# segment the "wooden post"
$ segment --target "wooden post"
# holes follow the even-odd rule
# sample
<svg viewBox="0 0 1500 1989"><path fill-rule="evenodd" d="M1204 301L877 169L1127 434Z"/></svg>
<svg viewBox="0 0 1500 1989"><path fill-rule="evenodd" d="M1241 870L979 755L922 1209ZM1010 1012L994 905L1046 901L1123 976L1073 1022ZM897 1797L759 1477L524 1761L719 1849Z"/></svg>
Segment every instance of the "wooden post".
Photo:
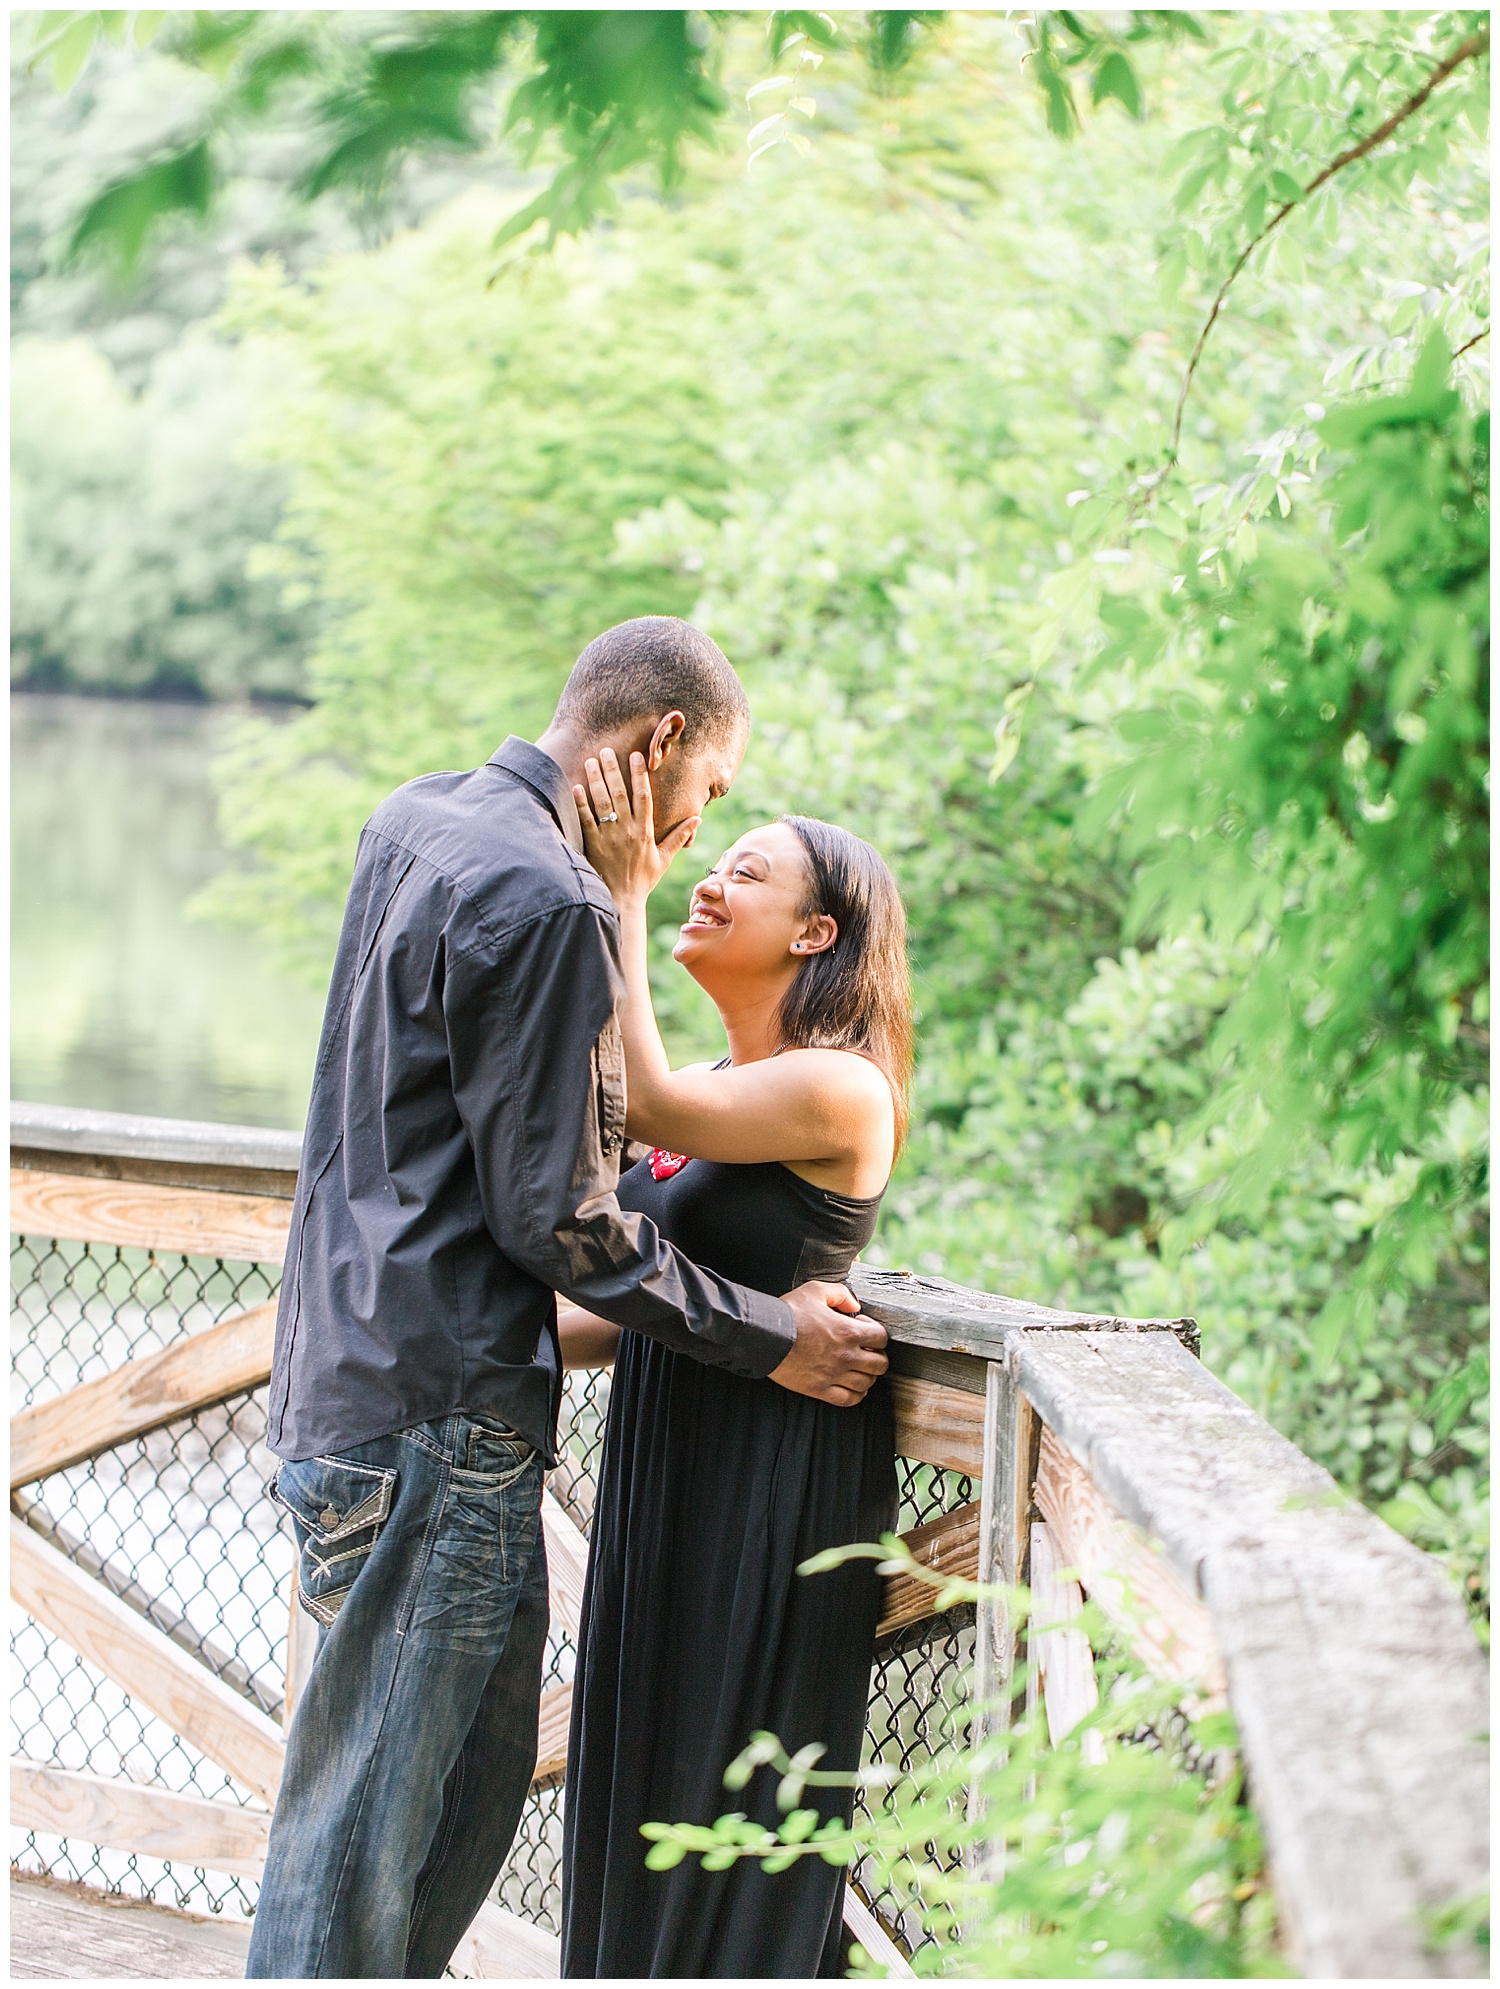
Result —
<svg viewBox="0 0 1500 1989"><path fill-rule="evenodd" d="M289 1587L289 1617L282 1724L284 1733L289 1730L296 1705L305 1689L317 1651L319 1626L300 1603L298 1563L294 1562Z"/></svg>
<svg viewBox="0 0 1500 1989"><path fill-rule="evenodd" d="M1036 1417L1002 1359L988 1363L985 1404L984 1463L980 1523L979 1581L1011 1588L1025 1580L1031 1493L1039 1431ZM1018 1638L1012 1612L1003 1599L984 1599L977 1605L975 1636L975 1707L970 1737L978 1743L1008 1729L1011 1720ZM999 1878L1002 1859L994 1846L976 1846L971 1865L978 1876ZM969 1791L969 1820L979 1822L984 1812L983 1793L976 1785Z"/></svg>
<svg viewBox="0 0 1500 1989"><path fill-rule="evenodd" d="M1046 1524L1038 1520L1031 1525L1030 1585L1035 1615L1027 1640L1031 1662L1027 1684L1028 1712L1040 1703L1044 1707L1050 1743L1054 1748L1098 1705L1099 1696L1091 1646L1077 1621L1083 1610L1083 1595L1076 1581L1061 1579L1058 1572L1065 1564ZM1088 1730L1083 1741L1083 1757L1096 1766L1102 1762L1106 1751L1097 1730Z"/></svg>

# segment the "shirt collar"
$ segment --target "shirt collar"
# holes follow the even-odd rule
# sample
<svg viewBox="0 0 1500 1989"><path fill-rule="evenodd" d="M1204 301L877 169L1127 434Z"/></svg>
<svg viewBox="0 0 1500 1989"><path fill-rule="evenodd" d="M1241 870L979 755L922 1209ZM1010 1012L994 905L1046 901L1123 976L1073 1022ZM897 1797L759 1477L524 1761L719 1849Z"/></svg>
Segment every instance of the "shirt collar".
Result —
<svg viewBox="0 0 1500 1989"><path fill-rule="evenodd" d="M520 737L511 735L492 756L488 764L499 767L524 781L546 804L568 842L582 855L584 847L577 809L567 777L550 755Z"/></svg>

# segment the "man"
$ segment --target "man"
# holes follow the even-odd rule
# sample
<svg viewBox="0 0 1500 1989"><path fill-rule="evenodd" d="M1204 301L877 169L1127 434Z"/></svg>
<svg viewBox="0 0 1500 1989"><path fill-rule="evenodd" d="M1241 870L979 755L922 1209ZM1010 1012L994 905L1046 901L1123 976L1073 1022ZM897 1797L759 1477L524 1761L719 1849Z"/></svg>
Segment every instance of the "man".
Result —
<svg viewBox="0 0 1500 1989"><path fill-rule="evenodd" d="M278 1318L267 1441L283 1461L274 1487L299 1536L301 1596L320 1624L318 1655L292 1725L247 1969L249 1977L438 1977L492 1885L511 1843L534 1765L548 1594L539 1504L562 1392L553 1293L710 1363L842 1405L858 1401L885 1366L883 1329L864 1321L844 1287L811 1283L780 1299L737 1287L690 1263L615 1199L625 1114L617 918L607 889L585 860L571 786L603 746L646 755L662 843L686 844L708 802L727 791L748 743L744 689L718 647L686 622L650 616L614 628L586 647L538 746L511 737L482 769L414 780L378 808L361 837L316 1068Z"/></svg>

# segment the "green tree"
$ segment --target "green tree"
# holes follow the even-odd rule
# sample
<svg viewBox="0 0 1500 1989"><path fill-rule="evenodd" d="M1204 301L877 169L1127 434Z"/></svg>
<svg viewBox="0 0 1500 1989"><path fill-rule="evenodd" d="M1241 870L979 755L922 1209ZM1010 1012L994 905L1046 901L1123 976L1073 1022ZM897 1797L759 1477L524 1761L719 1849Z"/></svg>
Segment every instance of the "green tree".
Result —
<svg viewBox="0 0 1500 1989"><path fill-rule="evenodd" d="M682 16L666 91L621 106L624 44L589 70L589 16L537 38L530 17L454 16L451 36L409 23L384 52L334 23L302 81L331 184L375 186L413 149L488 145L508 114L552 180L479 196L401 240L298 279L244 271L227 323L285 382L261 430L293 493L263 570L321 606L310 711L285 728L247 728L226 776L225 817L255 867L236 887L240 909L325 958L359 824L376 798L410 774L480 758L505 728L534 729L579 645L610 619L648 607L692 611L743 667L759 720L750 758L706 845L765 812L815 807L888 850L908 898L924 1042L913 1144L887 1199L876 1255L1056 1302L1201 1317L1208 1362L1351 1489L1437 1552L1482 1602L1486 1493L1483 729L1484 16L1391 13L1216 17L1208 48L1039 16L1024 79L1014 32L996 18L922 16L774 17L772 60L756 32ZM1237 1857L1196 1786L1173 1808L1172 1860L1137 1845L1153 1915L1130 1935L1150 1968L1184 1965L1181 1862L1231 1878ZM324 28L289 15L182 46L225 78L177 160L226 145L263 55ZM1100 1899L1045 1891L1071 1868L1051 1837L998 1956L1089 1969L1076 1942ZM766 82L746 108L755 176L702 146L666 200L628 166L675 169L691 130ZM704 1008L666 972L661 994L680 1047L706 1040ZM567 232L602 202L617 183L616 216L542 257L520 235ZM137 180L84 234L155 222ZM1060 1815L1086 1764L1054 1764ZM484 61L431 68L467 36ZM1211 1931L1230 1947L1247 1933L1227 1908Z"/></svg>
<svg viewBox="0 0 1500 1989"><path fill-rule="evenodd" d="M260 404L253 377L219 344L201 337L170 348L158 359L140 396L132 396L103 355L88 340L17 341L12 354L12 675L34 688L72 687L182 696L291 695L298 692L310 616L285 606L277 585L246 577L247 556L278 524L285 478L269 466L245 468L237 457Z"/></svg>
<svg viewBox="0 0 1500 1989"><path fill-rule="evenodd" d="M67 12L40 17L30 56L66 91L84 71L101 37L140 47L159 41L182 66L214 80L187 126L97 192L76 217L71 249L101 248L129 271L164 217L209 214L227 177L236 133L277 113L287 98L310 107L314 146L298 184L310 200L338 187L367 198L385 191L402 163L413 155L478 153L496 136L492 108L497 82L512 84L503 123L527 164L547 160L553 175L533 200L503 221L496 246L545 221L548 244L613 210L615 178L639 166L653 167L664 190L680 182L688 141L712 141L730 102L718 74L734 16L693 10L544 10L415 11L345 17L298 10ZM1116 20L1063 11L1029 18L1022 28L1051 129L1064 135L1078 126L1074 82L1084 84L1095 105L1114 99L1139 117L1143 93L1132 56L1141 41L1204 33L1192 15L1145 9ZM794 76L762 80L760 91L775 91L820 65L825 51L853 45L880 86L904 69L924 29L944 19L943 11L885 10L834 17L814 10L779 10L770 15L770 56L794 55ZM801 95L774 107L751 134L757 150L788 140L800 147L790 117L812 115L813 101Z"/></svg>
<svg viewBox="0 0 1500 1989"><path fill-rule="evenodd" d="M908 900L924 1042L915 1131L876 1245L886 1258L1058 1302L1202 1316L1209 1361L1311 1452L1481 1583L1484 1434L1473 1359L1483 1331L1482 1094L1458 1071L1432 1138L1460 1143L1419 1260L1375 1278L1422 1143L1361 1147L1335 1116L1309 1123L1251 1208L1224 1196L1244 1140L1230 1135L1224 1024L1282 941L1279 911L1237 936L1188 898L1130 944L1125 912L1158 847L1105 805L1133 752L1115 723L1143 710L1219 709L1210 669L1230 610L1247 643L1274 639L1257 558L1345 587L1351 550L1333 533L1323 383L1408 376L1429 329L1480 315L1482 270L1453 260L1482 235L1483 190L1462 134L1389 204L1346 172L1328 186L1338 237L1315 277L1248 265L1198 368L1178 473L1162 475L1185 358L1234 251L1162 288L1118 280L1173 241L1190 136L1245 90L1243 55L1337 80L1349 64L1339 25L1310 17L1273 42L1254 19L1199 72L1155 50L1176 81L1171 114L1143 125L1099 118L1068 147L1025 132L1026 96L994 115L990 23L947 26L877 127L854 100L805 165L787 151L749 178L725 163L673 206L638 196L608 230L541 261L520 254L490 290L474 281L504 206L481 204L303 286L246 276L232 321L300 381L267 430L297 484L280 557L331 613L313 669L316 707L292 726L248 736L228 777L226 817L257 865L238 902L325 955L358 825L380 794L413 772L482 758L505 728L535 728L581 642L632 605L690 610L723 640L750 682L758 728L736 795L709 820L707 849L766 813L808 805L871 836L891 855ZM660 997L682 1048L710 1046L713 1019L663 954L677 910L662 893ZM1405 101L1422 52L1399 42L1380 101ZM1327 1335L1358 1289L1366 1325L1339 1355ZM1298 844L1267 823L1257 861L1296 864ZM1286 781L1301 779L1299 735L1286 737ZM1161 756L1167 800L1186 759ZM1286 222L1284 248L1327 214Z"/></svg>

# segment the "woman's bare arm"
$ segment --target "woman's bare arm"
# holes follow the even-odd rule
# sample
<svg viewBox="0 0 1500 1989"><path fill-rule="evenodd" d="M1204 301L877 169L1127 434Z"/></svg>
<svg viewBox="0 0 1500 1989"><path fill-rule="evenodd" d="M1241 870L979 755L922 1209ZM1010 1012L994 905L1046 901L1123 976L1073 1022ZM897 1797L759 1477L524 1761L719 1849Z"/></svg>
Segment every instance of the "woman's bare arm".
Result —
<svg viewBox="0 0 1500 1989"><path fill-rule="evenodd" d="M884 1150L884 1167L876 1169L883 1185L894 1149L894 1103L886 1079L869 1060L853 1052L818 1048L797 1049L741 1066L671 1069L654 1013L648 973L647 895L685 839L666 851L653 843L651 787L643 763L632 768L631 795L627 798L622 777L611 763L604 768L615 809L634 832L627 857L604 853L583 789L579 810L589 854L609 882L619 911L626 998L620 1018L626 1060L628 1136L703 1159L744 1164L768 1161L835 1162Z"/></svg>
<svg viewBox="0 0 1500 1989"><path fill-rule="evenodd" d="M557 1310L557 1325L564 1369L601 1367L611 1365L616 1357L620 1328L570 1302L559 1299Z"/></svg>

